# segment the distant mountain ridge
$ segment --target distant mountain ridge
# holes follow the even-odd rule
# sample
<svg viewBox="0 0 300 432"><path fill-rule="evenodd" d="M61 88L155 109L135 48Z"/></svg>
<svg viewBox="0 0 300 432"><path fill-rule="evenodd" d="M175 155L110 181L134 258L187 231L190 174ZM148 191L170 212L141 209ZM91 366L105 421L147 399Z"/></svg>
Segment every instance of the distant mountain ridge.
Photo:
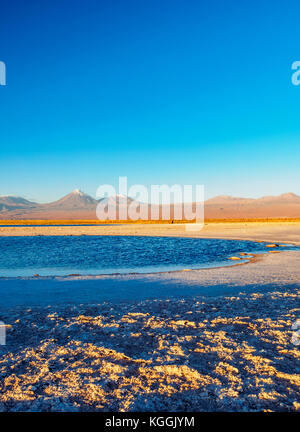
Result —
<svg viewBox="0 0 300 432"><path fill-rule="evenodd" d="M93 220L97 219L96 213L96 209L98 202L102 204L104 208L109 204L115 203L118 209L135 201L131 198L123 195L118 195L100 199L96 199L76 188L75 190L56 201L44 204L33 202L21 197L9 196L4 196L0 197L0 219L51 219L80 219ZM243 198L226 195L222 195L209 199L205 203L205 219L212 219L256 218L293 218L300 217L300 197L294 193L290 192L275 196L265 196L261 198ZM172 205L170 218L173 218L174 208ZM146 204L137 203L144 207L151 208ZM163 206L159 206L161 210Z"/></svg>
<svg viewBox="0 0 300 432"><path fill-rule="evenodd" d="M290 192L275 196L266 196L259 198L241 198L229 196L220 196L210 199L205 202L205 217L208 219L223 219L246 218L300 218L300 197L294 193Z"/></svg>
<svg viewBox="0 0 300 432"><path fill-rule="evenodd" d="M5 210L7 211L19 208L31 208L37 205L36 203L32 202L21 197L9 196L4 196L0 197L0 212Z"/></svg>
<svg viewBox="0 0 300 432"><path fill-rule="evenodd" d="M206 203L221 203L236 202L234 203L241 202L241 203L248 202L270 202L287 201L300 202L300 196L299 196L294 193L288 192L290 193L285 193L278 196L266 196L259 198L251 198L235 197L228 195L221 195L207 200Z"/></svg>

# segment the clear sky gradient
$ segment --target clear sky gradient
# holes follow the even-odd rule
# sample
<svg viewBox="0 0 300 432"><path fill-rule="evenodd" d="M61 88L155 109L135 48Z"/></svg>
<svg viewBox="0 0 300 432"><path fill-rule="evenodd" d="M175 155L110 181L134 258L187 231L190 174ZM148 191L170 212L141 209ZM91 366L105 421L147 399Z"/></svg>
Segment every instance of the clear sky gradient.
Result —
<svg viewBox="0 0 300 432"><path fill-rule="evenodd" d="M291 84L291 64L300 58L299 1L228 0L224 1L158 0L55 0L31 1L18 0L13 2L2 2L0 13L0 59L7 65L7 87L0 86L0 195L13 194L44 202L54 200L76 188L95 196L97 187L103 183L115 184L119 176L127 176L130 184L205 184L206 198L221 194L256 197L292 191L300 195L300 88Z"/></svg>

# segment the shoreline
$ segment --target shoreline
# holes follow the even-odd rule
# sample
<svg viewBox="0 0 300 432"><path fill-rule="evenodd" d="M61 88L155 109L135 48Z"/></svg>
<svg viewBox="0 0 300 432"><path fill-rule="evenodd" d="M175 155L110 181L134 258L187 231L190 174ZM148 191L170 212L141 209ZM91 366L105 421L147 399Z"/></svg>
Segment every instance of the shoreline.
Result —
<svg viewBox="0 0 300 432"><path fill-rule="evenodd" d="M171 297L179 298L196 295L212 296L235 295L242 291L251 292L269 291L276 288L291 286L299 286L300 274L300 251L283 251L279 253L268 253L258 257L251 263L212 268L197 270L142 274L99 275L87 276L60 276L20 278L0 278L0 311L6 307L21 304L28 306L35 305L56 305L66 303L99 303L106 301L119 302Z"/></svg>
<svg viewBox="0 0 300 432"><path fill-rule="evenodd" d="M284 251L270 251L268 252L252 253L251 256L243 258L239 258L239 260L234 259L232 263L228 263L228 266L224 263L214 266L194 268L190 268L170 270L160 271L138 272L126 272L106 273L84 274L80 274L80 273L64 275L59 275L15 276L0 276L0 280L10 280L8 281L17 280L53 280L57 279L62 280L68 280L71 278L82 278L91 280L98 279L102 277L137 276L143 276L147 277L153 275L164 275L188 272L192 271L195 272L218 269L223 268L230 268L249 264L257 262L260 260L262 260L264 255L268 255L268 253L279 253ZM298 252L296 250L289 252ZM230 260L233 258L228 258L226 259Z"/></svg>
<svg viewBox="0 0 300 432"><path fill-rule="evenodd" d="M44 280L56 278L69 278L75 276L91 279L103 276L127 276L142 275L147 276L180 272L199 271L222 268L229 268L254 263L259 259L263 259L263 255L270 253L280 253L284 247L284 244L294 246L300 245L300 222L296 221L289 221L287 225L295 231L295 226L299 239L298 241L285 240L286 232L277 232L275 237L268 238L262 239L258 232L263 227L266 231L266 228L278 227L282 230L282 223L286 227L287 221L273 222L251 222L251 228L256 228L255 232L249 234L249 226L248 222L243 223L237 222L220 222L214 223L206 223L203 229L197 232L190 232L186 230L184 224L173 225L159 224L134 224L87 226L82 225L74 226L38 226L6 227L0 226L0 236L15 236L19 237L28 236L138 236L136 237L148 236L209 239L239 240L252 241L258 243L266 243L270 242L280 244L275 250L264 251L259 253L254 253L250 256L240 257L235 262L208 267L201 267L192 269L188 268L158 271L141 272L137 271L133 272L128 272L84 274L77 272L74 274L58 275L18 276L0 276L0 280L11 280L15 279L30 280ZM228 228L224 231L225 225ZM253 238L258 235L260 238Z"/></svg>

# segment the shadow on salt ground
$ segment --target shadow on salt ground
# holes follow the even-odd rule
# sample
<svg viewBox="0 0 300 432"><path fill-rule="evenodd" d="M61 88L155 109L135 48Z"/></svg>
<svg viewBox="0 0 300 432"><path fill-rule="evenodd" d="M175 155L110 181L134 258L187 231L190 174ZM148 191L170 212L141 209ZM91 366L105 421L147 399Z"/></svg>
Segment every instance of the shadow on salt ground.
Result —
<svg viewBox="0 0 300 432"><path fill-rule="evenodd" d="M281 280L270 283L257 283L247 284L235 283L228 278L221 282L217 279L208 283L203 283L197 279L195 280L177 279L173 276L164 275L162 276L153 276L148 279L142 276L131 279L124 277L85 280L67 279L62 280L56 279L0 279L0 312L9 308L20 306L26 307L55 306L73 305L109 302L110 303L133 302L150 299L167 299L171 297L182 298L182 297L202 295L208 296L229 295L235 295L242 291L247 293L256 292L262 292L292 288L296 288L299 284L283 284Z"/></svg>

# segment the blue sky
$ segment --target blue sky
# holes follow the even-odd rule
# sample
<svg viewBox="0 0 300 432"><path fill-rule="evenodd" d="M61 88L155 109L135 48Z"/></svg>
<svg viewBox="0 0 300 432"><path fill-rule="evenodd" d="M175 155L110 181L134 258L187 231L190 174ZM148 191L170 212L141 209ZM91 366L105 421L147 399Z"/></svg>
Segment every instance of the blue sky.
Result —
<svg viewBox="0 0 300 432"><path fill-rule="evenodd" d="M300 4L296 1L220 1L134 0L94 1L63 0L19 1L1 4L0 25L0 60L7 64L7 87L0 86L0 194L14 194L44 202L56 199L76 188L94 195L98 186L104 183L116 184L119 176L127 176L130 184L205 184L206 198L221 194L255 197L291 191L300 194L300 88L291 84L291 64L300 58L299 22Z"/></svg>

